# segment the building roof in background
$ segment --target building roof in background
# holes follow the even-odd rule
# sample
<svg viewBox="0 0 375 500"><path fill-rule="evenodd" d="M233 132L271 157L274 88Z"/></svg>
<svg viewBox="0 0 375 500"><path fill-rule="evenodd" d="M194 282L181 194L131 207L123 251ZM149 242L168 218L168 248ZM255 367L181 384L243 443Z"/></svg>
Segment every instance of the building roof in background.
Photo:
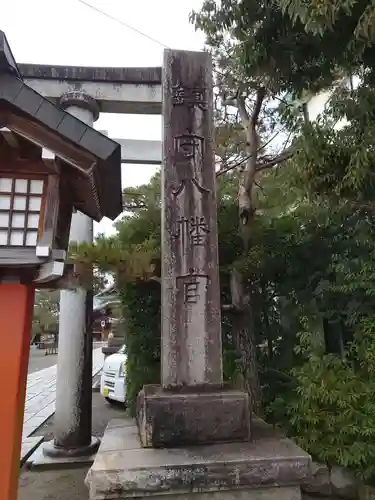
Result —
<svg viewBox="0 0 375 500"><path fill-rule="evenodd" d="M111 305L120 304L120 298L117 289L114 285L110 285L100 292L94 296L93 301L93 310L96 311L103 309Z"/></svg>

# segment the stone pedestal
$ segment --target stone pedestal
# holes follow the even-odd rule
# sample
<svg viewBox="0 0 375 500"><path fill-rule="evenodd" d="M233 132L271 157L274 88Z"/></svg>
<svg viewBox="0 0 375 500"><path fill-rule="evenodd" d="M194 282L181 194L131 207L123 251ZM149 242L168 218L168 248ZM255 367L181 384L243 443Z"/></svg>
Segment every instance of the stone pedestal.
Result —
<svg viewBox="0 0 375 500"><path fill-rule="evenodd" d="M138 397L137 421L141 443L144 447L174 447L189 444L214 443L220 441L244 441L250 439L249 412L249 398L247 393L231 390L223 386L219 388L205 386L199 390L199 388L181 390L179 393L165 391L159 386L149 386L143 388Z"/></svg>
<svg viewBox="0 0 375 500"><path fill-rule="evenodd" d="M311 458L291 441L283 437L259 421L255 421L253 429L254 441L242 443L223 443L190 447L155 449L141 447L137 428L131 420L117 419L109 423L93 465L90 470L85 481L88 488L90 500L124 500L128 498L151 497L157 499L163 498L178 500L233 500L301 500L300 486L310 474Z"/></svg>

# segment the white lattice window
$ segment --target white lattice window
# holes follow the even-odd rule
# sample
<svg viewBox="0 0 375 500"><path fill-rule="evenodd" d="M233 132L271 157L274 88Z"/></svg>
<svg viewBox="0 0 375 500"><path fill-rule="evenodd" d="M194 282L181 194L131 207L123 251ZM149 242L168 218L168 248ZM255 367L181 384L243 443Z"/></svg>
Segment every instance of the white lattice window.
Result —
<svg viewBox="0 0 375 500"><path fill-rule="evenodd" d="M23 247L36 247L40 232L41 220L44 208L44 202L45 180L40 178L23 178L1 177L0 180L0 246Z"/></svg>

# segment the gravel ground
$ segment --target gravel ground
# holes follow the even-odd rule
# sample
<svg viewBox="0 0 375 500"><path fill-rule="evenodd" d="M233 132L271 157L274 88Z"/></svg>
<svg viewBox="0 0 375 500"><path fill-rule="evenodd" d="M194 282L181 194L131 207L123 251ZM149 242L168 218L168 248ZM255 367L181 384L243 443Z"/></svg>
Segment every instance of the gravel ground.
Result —
<svg viewBox="0 0 375 500"><path fill-rule="evenodd" d="M88 470L87 466L74 469L64 469L53 471L30 471L25 469L21 470L19 485L18 500L89 500L88 491L84 484L84 480ZM102 436L108 421L114 418L119 418L126 416L125 410L120 406L110 406L99 393L93 393L93 402L92 431L95 436ZM53 416L33 435L43 435L47 441L53 438Z"/></svg>

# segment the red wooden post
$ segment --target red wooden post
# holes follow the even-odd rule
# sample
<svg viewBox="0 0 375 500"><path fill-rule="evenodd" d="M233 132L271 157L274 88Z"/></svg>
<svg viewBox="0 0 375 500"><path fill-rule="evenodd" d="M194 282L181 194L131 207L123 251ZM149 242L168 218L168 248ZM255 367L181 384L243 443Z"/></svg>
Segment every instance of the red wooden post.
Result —
<svg viewBox="0 0 375 500"><path fill-rule="evenodd" d="M17 284L0 284L0 333L1 337L0 354L0 394L2 398L0 417L0 441L1 445L0 464L0 500L17 500L21 445L28 367L34 297L34 287Z"/></svg>

